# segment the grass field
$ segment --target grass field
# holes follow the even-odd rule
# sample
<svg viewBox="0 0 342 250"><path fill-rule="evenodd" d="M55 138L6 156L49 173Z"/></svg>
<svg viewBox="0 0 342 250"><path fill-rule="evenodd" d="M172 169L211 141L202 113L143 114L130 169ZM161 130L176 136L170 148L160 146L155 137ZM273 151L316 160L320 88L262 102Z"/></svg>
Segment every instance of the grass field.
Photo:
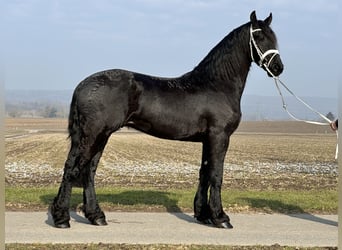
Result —
<svg viewBox="0 0 342 250"><path fill-rule="evenodd" d="M257 190L242 190L226 189L222 191L222 199L224 202L224 210L231 212L246 212L279 213L291 214L296 213L335 214L337 211L337 198L336 191L332 190L313 190L309 191L285 190L267 190L263 191ZM101 207L106 211L127 211L134 212L138 211L157 212L186 212L191 213L193 210L193 200L195 189L177 189L171 188L164 190L156 189L152 187L148 188L114 187L110 186L97 188L97 197L101 203ZM58 190L56 187L36 187L30 188L8 187L6 191L6 202L7 208L13 211L20 210L47 210ZM70 207L74 210L78 211L82 204L83 196L81 189L75 188L72 195Z"/></svg>

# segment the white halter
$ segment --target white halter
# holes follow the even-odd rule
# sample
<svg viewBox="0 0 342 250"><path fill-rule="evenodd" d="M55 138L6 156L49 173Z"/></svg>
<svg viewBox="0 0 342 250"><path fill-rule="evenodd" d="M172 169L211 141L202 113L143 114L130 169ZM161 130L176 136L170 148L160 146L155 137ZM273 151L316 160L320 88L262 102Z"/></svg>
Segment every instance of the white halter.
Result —
<svg viewBox="0 0 342 250"><path fill-rule="evenodd" d="M255 38L254 40L253 34L254 32L263 31L259 28L257 29L253 29L251 24L250 29L250 41L249 41L251 57L253 61L259 65L261 67L264 65L267 70L269 71L268 67L274 58L275 56L279 54L279 51L275 49L270 49L263 53L256 43ZM257 62L254 57L253 54L253 45L256 50L259 57L259 61ZM269 61L264 62L266 57L271 54L273 54Z"/></svg>

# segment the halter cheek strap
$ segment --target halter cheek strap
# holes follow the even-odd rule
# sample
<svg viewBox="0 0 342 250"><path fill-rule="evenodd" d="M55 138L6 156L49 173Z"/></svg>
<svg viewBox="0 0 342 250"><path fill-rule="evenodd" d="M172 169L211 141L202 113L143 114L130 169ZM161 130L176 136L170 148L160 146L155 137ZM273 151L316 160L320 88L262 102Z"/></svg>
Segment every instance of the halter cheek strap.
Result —
<svg viewBox="0 0 342 250"><path fill-rule="evenodd" d="M253 34L254 32L263 31L259 28L257 29L253 29L251 24L250 29L250 41L249 41L251 57L253 61L259 65L261 67L264 65L267 69L274 58L275 56L279 54L279 51L275 49L270 49L265 52L262 52L255 40ZM254 57L253 54L253 45L256 50L259 57L259 61L257 62ZM264 63L265 60L268 55L272 55L272 57L268 61Z"/></svg>

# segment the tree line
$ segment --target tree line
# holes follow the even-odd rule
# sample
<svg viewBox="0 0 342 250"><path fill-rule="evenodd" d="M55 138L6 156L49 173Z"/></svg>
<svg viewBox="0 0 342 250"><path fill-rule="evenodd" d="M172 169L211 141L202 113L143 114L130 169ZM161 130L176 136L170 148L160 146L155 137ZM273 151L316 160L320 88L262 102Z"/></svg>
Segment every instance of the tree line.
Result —
<svg viewBox="0 0 342 250"><path fill-rule="evenodd" d="M33 117L52 118L65 118L68 116L69 110L69 106L62 104L39 103L38 102L28 103L22 102L24 103L18 103L14 104L8 103L5 104L5 113L7 117L17 118L24 117L30 117L35 118Z"/></svg>

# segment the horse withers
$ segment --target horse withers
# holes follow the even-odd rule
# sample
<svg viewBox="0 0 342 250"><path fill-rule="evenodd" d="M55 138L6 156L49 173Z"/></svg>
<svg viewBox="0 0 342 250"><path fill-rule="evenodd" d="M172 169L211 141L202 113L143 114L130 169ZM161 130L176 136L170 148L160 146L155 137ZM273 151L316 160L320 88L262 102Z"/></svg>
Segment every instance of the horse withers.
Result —
<svg viewBox="0 0 342 250"><path fill-rule="evenodd" d="M127 126L157 137L167 139L200 142L203 146L198 188L194 200L194 217L202 223L210 223L221 228L232 228L229 217L223 210L221 196L224 160L229 144L229 138L239 125L241 115L240 102L250 67L253 61L274 77L282 74L283 66L277 48L276 36L270 27L272 14L264 20L257 20L255 12L251 12L249 22L235 29L213 48L203 60L190 72L176 78L161 78L119 69L108 70L96 73L86 78L76 87L71 102L68 128L71 141L71 147L65 164L63 178L57 195L50 208L55 226L59 228L68 228L70 218L69 211L71 191L73 186L83 187L83 211L87 219L94 225L107 225L105 215L99 206L94 186L94 179L98 163L110 135L122 127Z"/></svg>

